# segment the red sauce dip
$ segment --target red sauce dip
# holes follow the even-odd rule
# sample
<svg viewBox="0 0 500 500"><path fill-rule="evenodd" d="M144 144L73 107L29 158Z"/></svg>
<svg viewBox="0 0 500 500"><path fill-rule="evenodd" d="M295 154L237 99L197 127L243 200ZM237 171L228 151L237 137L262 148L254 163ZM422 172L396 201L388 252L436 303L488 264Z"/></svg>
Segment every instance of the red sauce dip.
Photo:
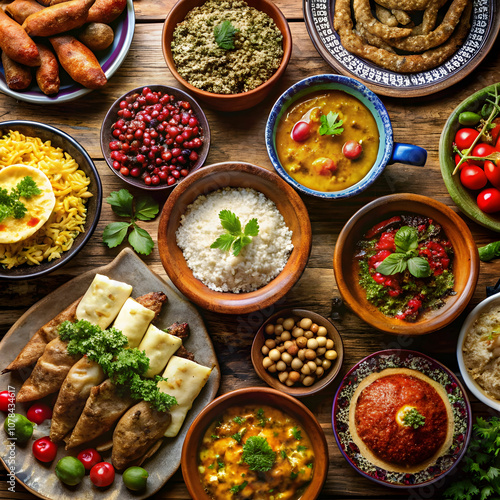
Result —
<svg viewBox="0 0 500 500"><path fill-rule="evenodd" d="M442 399L434 387L423 380L406 374L395 374L377 379L363 390L359 396L355 411L355 425L359 437L376 456L387 462L405 466L411 466L419 464L431 458L445 442L447 434L448 424L447 410ZM419 413L425 417L425 424L417 429L399 424L396 418L399 411L405 404L417 409Z"/></svg>
<svg viewBox="0 0 500 500"><path fill-rule="evenodd" d="M32 217L27 223L27 224L29 227L33 227L37 225L40 221L40 219L35 217Z"/></svg>

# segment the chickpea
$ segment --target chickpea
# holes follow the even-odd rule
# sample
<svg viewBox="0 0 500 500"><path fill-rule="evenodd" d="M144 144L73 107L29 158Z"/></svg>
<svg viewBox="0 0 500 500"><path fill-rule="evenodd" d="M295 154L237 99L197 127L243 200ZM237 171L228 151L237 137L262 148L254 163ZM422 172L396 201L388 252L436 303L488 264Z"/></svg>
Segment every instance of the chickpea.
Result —
<svg viewBox="0 0 500 500"><path fill-rule="evenodd" d="M327 339L326 344L325 346L327 350L333 349L334 345L334 341L331 339Z"/></svg>
<svg viewBox="0 0 500 500"><path fill-rule="evenodd" d="M289 375L288 372L284 371L279 373L278 377L281 383L285 383L285 382L288 378Z"/></svg>
<svg viewBox="0 0 500 500"><path fill-rule="evenodd" d="M281 335L281 334L284 330L283 326L281 325L276 325L274 331L274 333L276 336Z"/></svg>
<svg viewBox="0 0 500 500"><path fill-rule="evenodd" d="M314 377L310 376L306 376L302 382L303 385L307 387L312 385L314 383L315 379Z"/></svg>
<svg viewBox="0 0 500 500"><path fill-rule="evenodd" d="M269 354L270 350L267 346L263 345L261 349L262 354L265 356L267 356Z"/></svg>
<svg viewBox="0 0 500 500"><path fill-rule="evenodd" d="M270 349L274 349L276 347L276 343L275 340L271 339L267 339L265 342L265 346L266 346Z"/></svg>
<svg viewBox="0 0 500 500"><path fill-rule="evenodd" d="M327 329L323 326L319 326L317 333L318 336L321 336L326 337L328 332L327 333Z"/></svg>
<svg viewBox="0 0 500 500"><path fill-rule="evenodd" d="M285 349L287 349L287 351L289 347L293 345L294 345L292 341L289 340L284 342Z"/></svg>
<svg viewBox="0 0 500 500"><path fill-rule="evenodd" d="M267 369L273 364L273 359L272 361L269 357L265 357L262 362L264 368Z"/></svg>
<svg viewBox="0 0 500 500"><path fill-rule="evenodd" d="M284 341L289 341L291 338L291 333L287 330L286 330L282 332L281 337L281 341L286 342Z"/></svg>
<svg viewBox="0 0 500 500"><path fill-rule="evenodd" d="M300 349L297 354L298 358L302 361L306 360L305 359L305 351L307 350L303 349Z"/></svg>
<svg viewBox="0 0 500 500"><path fill-rule="evenodd" d="M276 362L277 361L281 358L281 354L279 350L277 349L272 349L269 353L269 357L272 361Z"/></svg>
<svg viewBox="0 0 500 500"><path fill-rule="evenodd" d="M311 331L309 330L304 332L304 336L309 339L312 339L314 337L314 333Z"/></svg>
<svg viewBox="0 0 500 500"><path fill-rule="evenodd" d="M304 336L300 336L302 337L298 337L296 341L298 347L301 348L305 348L307 345L308 339Z"/></svg>
<svg viewBox="0 0 500 500"><path fill-rule="evenodd" d="M267 324L265 328L265 333L268 335L272 335L274 333L275 325L273 324Z"/></svg>
<svg viewBox="0 0 500 500"><path fill-rule="evenodd" d="M287 366L285 362L281 360L276 363L276 369L281 372L286 370Z"/></svg>
<svg viewBox="0 0 500 500"><path fill-rule="evenodd" d="M299 326L305 330L309 330L310 329L312 324L313 324L312 320L309 318L304 318L300 321Z"/></svg>
<svg viewBox="0 0 500 500"><path fill-rule="evenodd" d="M305 375L310 375L311 371L309 366L307 365L309 364L304 364L302 368L301 369L301 373Z"/></svg>
<svg viewBox="0 0 500 500"><path fill-rule="evenodd" d="M316 351L317 355L320 356L324 355L326 351L326 348L324 347L319 347Z"/></svg>
<svg viewBox="0 0 500 500"><path fill-rule="evenodd" d="M292 369L297 371L301 369L303 365L303 362L298 358L294 358L291 363L291 367Z"/></svg>
<svg viewBox="0 0 500 500"><path fill-rule="evenodd" d="M279 345L276 349L281 353L283 353L285 350L285 348L283 344Z"/></svg>
<svg viewBox="0 0 500 500"><path fill-rule="evenodd" d="M299 348L296 344L292 344L287 350L288 353L293 356L297 356L299 349Z"/></svg>
<svg viewBox="0 0 500 500"><path fill-rule="evenodd" d="M275 339L274 339L277 345L281 343L281 336L276 336Z"/></svg>
<svg viewBox="0 0 500 500"><path fill-rule="evenodd" d="M321 347L325 347L327 342L327 338L325 337L317 337L318 346Z"/></svg>
<svg viewBox="0 0 500 500"><path fill-rule="evenodd" d="M298 337L303 336L304 330L298 327L295 327L292 331L292 333L293 337L298 338Z"/></svg>
<svg viewBox="0 0 500 500"><path fill-rule="evenodd" d="M331 361L327 359L326 359L322 361L322 366L325 371L329 369L331 366Z"/></svg>
<svg viewBox="0 0 500 500"><path fill-rule="evenodd" d="M288 377L285 382L285 385L288 387L292 387L295 383L294 381L290 380L290 377Z"/></svg>
<svg viewBox="0 0 500 500"><path fill-rule="evenodd" d="M268 372L271 373L276 373L277 369L276 364L273 364L267 368Z"/></svg>
<svg viewBox="0 0 500 500"><path fill-rule="evenodd" d="M287 352L286 351L282 353L281 358L287 365L290 365L293 359L291 355Z"/></svg>
<svg viewBox="0 0 500 500"><path fill-rule="evenodd" d="M305 375L301 373L300 375L300 379L299 379L301 383L303 381L306 375Z"/></svg>
<svg viewBox="0 0 500 500"><path fill-rule="evenodd" d="M319 326L317 324L313 323L310 327L309 329L314 333L316 334L318 332Z"/></svg>
<svg viewBox="0 0 500 500"><path fill-rule="evenodd" d="M307 342L307 348L310 349L316 350L319 346L318 341L314 338L309 338Z"/></svg>
<svg viewBox="0 0 500 500"><path fill-rule="evenodd" d="M307 349L305 353L305 358L308 360L314 360L316 357L316 353L315 351L311 349Z"/></svg>
<svg viewBox="0 0 500 500"><path fill-rule="evenodd" d="M337 352L334 350L327 350L325 354L325 358L328 360L335 360L337 357Z"/></svg>
<svg viewBox="0 0 500 500"><path fill-rule="evenodd" d="M315 373L316 377L319 378L323 376L324 372L324 370L322 366L318 366Z"/></svg>
<svg viewBox="0 0 500 500"><path fill-rule="evenodd" d="M284 318L281 318L281 317L277 319L276 322L277 325L281 325L284 321Z"/></svg>
<svg viewBox="0 0 500 500"><path fill-rule="evenodd" d="M292 371L290 372L289 373L288 380L292 381L292 383L295 383L299 381L300 377L300 373L299 373L296 371Z"/></svg>
<svg viewBox="0 0 500 500"><path fill-rule="evenodd" d="M314 361L317 366L321 366L322 364L322 362L323 360L317 357Z"/></svg>
<svg viewBox="0 0 500 500"><path fill-rule="evenodd" d="M294 318L290 317L288 318L286 318L283 323L283 328L286 330L292 330L295 324Z"/></svg>
<svg viewBox="0 0 500 500"><path fill-rule="evenodd" d="M313 361L308 361L307 364L312 374L313 373L316 371L317 367L316 363Z"/></svg>

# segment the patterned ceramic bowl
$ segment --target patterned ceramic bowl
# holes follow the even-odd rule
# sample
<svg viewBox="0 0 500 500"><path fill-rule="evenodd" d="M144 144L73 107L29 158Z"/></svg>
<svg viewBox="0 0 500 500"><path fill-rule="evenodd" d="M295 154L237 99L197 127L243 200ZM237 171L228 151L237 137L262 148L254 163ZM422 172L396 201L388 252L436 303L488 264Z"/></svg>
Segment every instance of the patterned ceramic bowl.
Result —
<svg viewBox="0 0 500 500"><path fill-rule="evenodd" d="M266 144L269 156L274 167L279 175L296 189L305 194L327 199L336 199L347 198L358 194L371 185L381 174L387 164L398 162L419 166L424 166L428 153L422 148L408 144L394 142L391 122L387 111L381 100L363 84L351 78L344 76L329 74L310 77L300 81L289 88L277 101L270 112L265 131ZM291 177L281 164L276 149L276 134L277 126L281 118L296 101L319 90L341 90L357 98L369 109L376 121L379 134L379 148L375 163L365 177L355 184L343 190L326 192L314 190L304 186Z"/></svg>
<svg viewBox="0 0 500 500"><path fill-rule="evenodd" d="M466 451L472 429L471 408L465 390L452 372L436 360L415 351L392 349L375 353L358 362L345 376L335 396L332 412L332 424L336 441L342 454L347 461L358 473L377 483L394 488L417 488L428 485L440 479L454 469ZM416 473L394 472L376 466L363 456L354 441L349 427L349 411L350 401L358 387L365 378L388 368L405 368L419 371L442 386L447 394L453 416L453 430L451 444L447 451L439 457L435 463Z"/></svg>

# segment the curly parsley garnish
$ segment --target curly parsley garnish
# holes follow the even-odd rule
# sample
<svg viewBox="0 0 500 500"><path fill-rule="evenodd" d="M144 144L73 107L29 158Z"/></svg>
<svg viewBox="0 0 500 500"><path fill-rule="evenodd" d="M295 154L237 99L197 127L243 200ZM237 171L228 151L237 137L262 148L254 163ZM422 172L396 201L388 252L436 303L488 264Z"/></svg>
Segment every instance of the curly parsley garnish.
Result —
<svg viewBox="0 0 500 500"><path fill-rule="evenodd" d="M227 50L235 48L234 43L234 37L240 30L234 27L230 21L224 20L222 23L214 27L214 35L216 43L223 49Z"/></svg>
<svg viewBox="0 0 500 500"><path fill-rule="evenodd" d="M276 458L276 453L273 451L265 437L256 436L252 436L248 438L243 446L243 451L242 460L249 466L250 470L264 472L269 471L272 467Z"/></svg>
<svg viewBox="0 0 500 500"><path fill-rule="evenodd" d="M41 192L33 178L29 176L25 176L21 181L17 183L16 187L11 189L10 193L4 188L0 188L0 222L9 217L20 219L24 217L27 211L26 206L18 198L23 197L29 199L33 196L41 194Z"/></svg>
<svg viewBox="0 0 500 500"><path fill-rule="evenodd" d="M403 424L408 427L413 427L413 429L417 429L425 425L425 418L416 408L412 408L407 410L404 415L402 419Z"/></svg>
<svg viewBox="0 0 500 500"><path fill-rule="evenodd" d="M338 119L339 115L338 113L334 113L331 111L326 115L320 115L320 121L321 125L319 129L320 135L340 135L344 130L342 127L343 121Z"/></svg>
<svg viewBox="0 0 500 500"><path fill-rule="evenodd" d="M219 218L222 226L227 232L218 237L215 242L213 242L210 248L219 248L223 251L228 251L232 248L234 256L238 256L244 246L248 245L252 241L252 237L257 236L259 229L259 225L257 219L253 218L246 224L244 230L242 230L240 219L232 212L228 210L222 210L219 214Z"/></svg>

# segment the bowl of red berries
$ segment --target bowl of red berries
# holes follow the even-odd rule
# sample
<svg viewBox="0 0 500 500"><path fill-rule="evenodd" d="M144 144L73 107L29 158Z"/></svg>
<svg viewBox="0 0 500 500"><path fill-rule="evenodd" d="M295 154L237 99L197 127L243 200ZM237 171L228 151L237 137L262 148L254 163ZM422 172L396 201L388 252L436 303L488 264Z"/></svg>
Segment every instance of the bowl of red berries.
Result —
<svg viewBox="0 0 500 500"><path fill-rule="evenodd" d="M210 144L210 133L208 121L203 111L196 101L186 92L172 87L160 85L151 85L133 89L116 100L104 118L101 130L101 147L105 160L112 171L127 183L139 188L153 190L164 190L173 188L192 172L200 168L206 160Z"/></svg>

